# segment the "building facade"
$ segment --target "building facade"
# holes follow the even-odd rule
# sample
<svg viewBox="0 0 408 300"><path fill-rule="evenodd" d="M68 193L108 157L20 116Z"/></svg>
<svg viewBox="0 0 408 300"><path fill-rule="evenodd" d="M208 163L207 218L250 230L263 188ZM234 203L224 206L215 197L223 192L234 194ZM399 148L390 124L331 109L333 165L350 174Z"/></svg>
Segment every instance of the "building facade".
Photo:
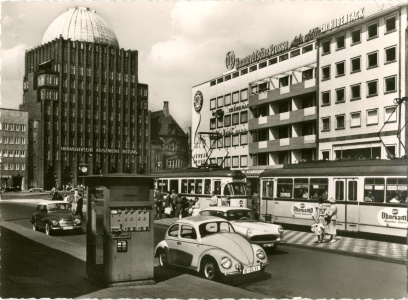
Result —
<svg viewBox="0 0 408 300"><path fill-rule="evenodd" d="M76 7L68 10L53 21L45 31L41 45L26 52L23 103L20 108L29 112L28 132L29 146L28 166L30 175L30 185L43 187L47 189L56 186L76 184L80 183L80 176L86 174L125 173L142 173L150 171L150 113L148 109L148 86L138 82L138 51L121 49L114 34L105 21L89 8ZM88 169L84 174L79 167L86 163Z"/></svg>
<svg viewBox="0 0 408 300"><path fill-rule="evenodd" d="M407 96L407 44L408 40L407 31L407 5L401 5L357 20L336 29L325 32L318 38L319 90L319 159L387 159L395 156L400 157L404 155L406 112L402 104L398 105L399 99Z"/></svg>
<svg viewBox="0 0 408 300"><path fill-rule="evenodd" d="M170 114L169 102L164 100L163 110L157 111L151 113L151 168L152 172L158 170L187 167L190 162L188 139L188 134L186 134Z"/></svg>
<svg viewBox="0 0 408 300"><path fill-rule="evenodd" d="M28 181L28 128L28 113L24 111L9 109L0 109L0 156L1 160L0 165L0 176L1 180L0 184L0 188L6 190L10 189L15 191L26 190L30 187Z"/></svg>

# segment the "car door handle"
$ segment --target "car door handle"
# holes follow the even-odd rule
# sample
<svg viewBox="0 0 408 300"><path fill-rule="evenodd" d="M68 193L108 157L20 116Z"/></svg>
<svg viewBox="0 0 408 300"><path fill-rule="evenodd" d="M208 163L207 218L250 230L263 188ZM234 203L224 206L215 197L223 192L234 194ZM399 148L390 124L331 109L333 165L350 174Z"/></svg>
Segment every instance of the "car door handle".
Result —
<svg viewBox="0 0 408 300"><path fill-rule="evenodd" d="M178 245L181 245L181 242L177 242Z"/></svg>

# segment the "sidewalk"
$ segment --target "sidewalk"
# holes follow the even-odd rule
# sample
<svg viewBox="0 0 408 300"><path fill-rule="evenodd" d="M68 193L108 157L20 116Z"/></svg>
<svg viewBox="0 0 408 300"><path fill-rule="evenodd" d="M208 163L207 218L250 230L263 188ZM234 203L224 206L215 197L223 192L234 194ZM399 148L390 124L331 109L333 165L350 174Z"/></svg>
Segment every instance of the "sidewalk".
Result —
<svg viewBox="0 0 408 300"><path fill-rule="evenodd" d="M337 242L335 243L314 243L317 239L312 232L306 232L285 230L282 245L294 247L308 248L312 248L319 251L324 251L340 253L340 254L361 257L369 259L387 261L396 263L407 264L407 245L405 244L394 243L341 236L336 236ZM178 218L164 218L166 219L155 220L155 224L168 226L175 222Z"/></svg>

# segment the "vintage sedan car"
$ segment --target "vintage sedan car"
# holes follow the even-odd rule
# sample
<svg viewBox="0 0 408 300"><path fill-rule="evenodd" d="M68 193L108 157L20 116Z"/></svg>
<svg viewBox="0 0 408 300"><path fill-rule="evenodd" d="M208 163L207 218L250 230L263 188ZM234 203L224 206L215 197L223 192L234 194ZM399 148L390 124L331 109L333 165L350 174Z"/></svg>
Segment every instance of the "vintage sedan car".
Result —
<svg viewBox="0 0 408 300"><path fill-rule="evenodd" d="M44 192L45 190L43 188L39 187L33 187L35 188L31 188L27 191L32 192Z"/></svg>
<svg viewBox="0 0 408 300"><path fill-rule="evenodd" d="M45 201L38 204L36 210L31 219L32 227L35 231L40 229L44 229L47 235L52 235L53 232L72 231L78 233L82 232L82 222L79 216L74 215L71 209L71 204L63 201Z"/></svg>
<svg viewBox="0 0 408 300"><path fill-rule="evenodd" d="M231 222L236 232L244 237L252 243L259 245L269 252L269 251L276 250L278 244L282 242L284 230L282 226L258 221L254 217L252 212L249 208L237 207L218 206L214 207L210 207L203 209L199 214L203 216L214 216L223 218Z"/></svg>
<svg viewBox="0 0 408 300"><path fill-rule="evenodd" d="M229 222L221 218L205 216L196 216L180 219L168 228L164 240L157 245L155 251L155 257L158 257L160 266L174 265L190 269L200 273L206 278L210 280L215 280L225 276L245 274L256 272L263 270L268 263L266 254L262 248L257 245L251 244L243 237L235 233L235 230Z"/></svg>

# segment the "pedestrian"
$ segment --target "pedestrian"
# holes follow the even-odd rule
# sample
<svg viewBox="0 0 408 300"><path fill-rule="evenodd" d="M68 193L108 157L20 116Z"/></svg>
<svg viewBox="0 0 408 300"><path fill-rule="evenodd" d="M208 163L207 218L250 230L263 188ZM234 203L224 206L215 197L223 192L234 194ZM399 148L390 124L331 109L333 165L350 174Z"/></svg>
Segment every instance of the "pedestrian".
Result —
<svg viewBox="0 0 408 300"><path fill-rule="evenodd" d="M164 211L165 217L171 216L172 212L171 195L170 191L167 191L167 195L164 201Z"/></svg>
<svg viewBox="0 0 408 300"><path fill-rule="evenodd" d="M172 190L171 199L172 213L172 217L178 216L176 214L175 216L176 204L177 202L179 197L178 196L175 191L176 190Z"/></svg>
<svg viewBox="0 0 408 300"><path fill-rule="evenodd" d="M69 197L68 196L65 192L64 197L64 201L67 202L68 202Z"/></svg>
<svg viewBox="0 0 408 300"><path fill-rule="evenodd" d="M210 206L217 206L218 204L218 198L214 190L211 195L211 199Z"/></svg>
<svg viewBox="0 0 408 300"><path fill-rule="evenodd" d="M78 194L77 203L76 211L75 214L80 216L81 221L83 221L83 211L82 213L83 205L83 201L82 194Z"/></svg>
<svg viewBox="0 0 408 300"><path fill-rule="evenodd" d="M330 202L330 206L325 212L325 223L326 221L325 230L325 234L331 235L330 236L329 242L334 243L337 241L335 237L336 237L336 226L337 212L337 208L335 204L335 200L332 196L331 198L327 200Z"/></svg>
<svg viewBox="0 0 408 300"><path fill-rule="evenodd" d="M183 202L184 201L181 196L182 195L178 195L176 199L175 208L174 218L175 217L177 217L179 220L182 216Z"/></svg>
<svg viewBox="0 0 408 300"><path fill-rule="evenodd" d="M260 219L259 218L259 203L260 199L259 195L255 189L253 194L251 203L252 205L252 212L255 219L256 220Z"/></svg>
<svg viewBox="0 0 408 300"><path fill-rule="evenodd" d="M200 209L201 211L200 207L199 198L197 197L195 197L193 206L192 215L192 216L196 216L199 215Z"/></svg>
<svg viewBox="0 0 408 300"><path fill-rule="evenodd" d="M62 197L58 192L59 191L56 191L53 193L52 200L60 200L64 199Z"/></svg>
<svg viewBox="0 0 408 300"><path fill-rule="evenodd" d="M321 197L323 201L329 200L328 199L328 194L327 190L325 190Z"/></svg>
<svg viewBox="0 0 408 300"><path fill-rule="evenodd" d="M156 210L155 219L161 219L163 204L163 195L160 190L156 190L155 196L156 202Z"/></svg>
<svg viewBox="0 0 408 300"><path fill-rule="evenodd" d="M319 198L317 207L315 209L315 213L313 217L313 218L315 222L312 226L312 230L317 237L317 239L318 239L316 243L322 243L324 240L324 236L325 220L324 220L326 208L323 204L323 202L322 198Z"/></svg>

